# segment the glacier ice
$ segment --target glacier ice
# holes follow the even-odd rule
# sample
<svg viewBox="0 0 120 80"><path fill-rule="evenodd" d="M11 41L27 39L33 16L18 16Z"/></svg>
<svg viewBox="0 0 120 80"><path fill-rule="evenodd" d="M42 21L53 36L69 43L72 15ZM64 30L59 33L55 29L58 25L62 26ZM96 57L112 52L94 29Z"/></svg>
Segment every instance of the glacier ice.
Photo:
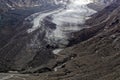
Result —
<svg viewBox="0 0 120 80"><path fill-rule="evenodd" d="M51 22L55 24L56 24L56 29L51 31L49 30L45 30L46 32L45 39L48 43L49 44L56 45L60 47L61 48L62 48L69 43L68 38L69 40L69 33L77 31L82 29L82 27L80 25L84 24L86 19L90 17L90 15L94 14L95 12L96 14L96 11L91 9L88 7L87 8L87 4L94 2L91 0L70 0L68 4L61 8L53 11L49 11L45 10L47 11L40 13L38 13L36 17L35 16L32 22L33 24L32 28L28 29L28 33L30 33L40 28L43 23L42 22L47 16L51 16L52 18ZM62 49L57 49L59 50L54 50L53 53L56 54ZM62 2L62 0L61 0L61 4ZM63 4L65 4L64 2ZM47 29L49 29L48 27ZM35 14L36 16L36 13Z"/></svg>
<svg viewBox="0 0 120 80"><path fill-rule="evenodd" d="M38 30L41 26L42 25L42 27L46 27L48 26L43 26L42 23L43 25L42 21L48 16L52 17L53 18L49 21L52 23L56 24L56 29L53 30L48 28L45 28L46 33L45 38L45 40L49 43L47 44L56 45L58 46L59 44L59 49L56 49L52 52L55 54L56 54L62 50L63 47L64 49L64 45L66 45L70 42L68 41L70 33L73 32L80 30L85 27L81 26L82 25L84 24L86 20L90 18L90 14L91 15L97 12L97 11L94 10L88 7L87 4L96 2L96 1L100 2L97 0L54 0L57 6L57 4L64 4L64 7L57 9L53 11L47 11L47 10L44 12L37 13L37 17L35 12L35 16L33 20L32 21L33 25L32 28L28 29L28 33L30 33L36 30L37 28Z"/></svg>
<svg viewBox="0 0 120 80"><path fill-rule="evenodd" d="M82 27L78 26L78 24L82 24L80 25L84 24L86 19L91 15L95 13L96 13L96 11L91 9L87 7L87 4L94 2L91 0L70 0L70 2L63 11L60 12L53 15L52 14L53 20L51 21L57 25L57 29L52 32L51 34L53 37L51 38L66 39L67 41L66 31L67 33L72 31L72 32L80 30L81 28Z"/></svg>

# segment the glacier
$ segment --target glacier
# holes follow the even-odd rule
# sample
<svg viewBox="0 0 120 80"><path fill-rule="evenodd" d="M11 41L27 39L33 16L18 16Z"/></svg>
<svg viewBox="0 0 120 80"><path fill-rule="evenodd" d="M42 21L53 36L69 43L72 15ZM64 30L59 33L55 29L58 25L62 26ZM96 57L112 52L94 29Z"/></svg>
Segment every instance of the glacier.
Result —
<svg viewBox="0 0 120 80"><path fill-rule="evenodd" d="M90 0L70 0L70 2L65 8L65 9L60 12L53 14L52 17L53 18L52 22L55 23L57 28L55 29L57 30L55 30L47 36L49 40L50 39L53 39L57 41L58 41L60 40L65 42L65 39L66 41L69 37L67 35L72 32L74 32L82 29L82 27L80 26L78 26L78 24L82 25L84 24L86 19L90 18L90 15L94 14L95 12L96 14L96 11L91 9L87 7L87 4L94 2Z"/></svg>
<svg viewBox="0 0 120 80"><path fill-rule="evenodd" d="M38 29L40 29L40 27L44 28L45 34L45 39L44 39L47 43L48 44L51 46L56 46L57 44L58 48L52 51L54 52L52 53L56 54L60 51L67 45L69 44L69 43L68 39L72 36L70 34L73 32L75 32L88 27L83 26L86 20L90 18L91 15L96 13L97 11L94 10L88 7L87 5L91 3L96 3L97 0L54 0L56 4L57 5L61 4L65 5L63 6L58 9L50 11L49 10L44 12L37 13L37 17L36 15L32 21L31 21L33 24L32 28L30 28L28 29L28 33L31 33ZM51 17L51 20L48 21L51 22L51 23L56 25L56 28L55 29L51 29L48 27L52 25L43 26L44 23L43 22L48 16ZM47 27L49 28L46 28Z"/></svg>

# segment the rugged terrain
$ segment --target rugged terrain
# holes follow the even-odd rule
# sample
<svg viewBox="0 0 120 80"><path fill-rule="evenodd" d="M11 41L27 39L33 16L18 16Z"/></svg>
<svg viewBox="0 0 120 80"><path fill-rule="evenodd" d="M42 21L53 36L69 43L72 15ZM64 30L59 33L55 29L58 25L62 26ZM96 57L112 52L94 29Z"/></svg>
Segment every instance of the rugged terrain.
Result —
<svg viewBox="0 0 120 80"><path fill-rule="evenodd" d="M9 0L0 0L1 1L2 1L1 4L3 4L3 6L1 6L1 8L2 9L0 14L0 37L1 39L0 39L0 55L3 55L1 56L1 60L0 60L1 63L0 64L1 66L0 67L1 68L0 71L4 71L5 72L7 68L7 70L11 68L9 66L12 66L14 63L13 63L14 61L19 61L20 64L21 64L21 61L24 61L24 60L28 62L28 61L31 61L31 59L33 59L35 56L37 57L36 54L37 54L45 59L46 58L46 60L44 60L45 62L43 62L43 58L42 60L41 63L38 64L42 64L42 63L45 63L47 60L49 60L50 58L53 58L53 55L49 52L49 50L48 51L42 50L42 53L45 53L45 54L39 54L39 53L41 50L39 49L36 50L34 45L34 48L28 45L26 45L27 43L34 42L34 41L32 41L32 39L31 38L34 38L35 36L33 36L35 34L35 35L39 34L39 32L37 31L35 33L29 34L27 33L27 29L30 28L32 25L29 20L28 21L24 19L27 18L29 16L35 13L41 12L42 13L42 12L45 12L47 10L51 11L60 7L59 4L57 5L55 4L53 5L54 2L49 3L48 1L46 2L45 0L43 1L42 0L36 0L36 1L31 0L32 2L30 3L30 5L37 5L35 3L39 4L37 2L39 2L40 4L43 4L38 6L32 6L32 7L30 6L25 7L26 6L27 3L29 3L29 2L26 2L26 4L24 4L23 6L20 7L15 7L14 11L13 9L10 9L8 8L9 6L6 7L6 9L4 8L4 6L7 6L5 4L10 4L11 3L11 5L17 4L18 3L18 4L23 4L23 3L21 3L21 0L20 0L20 2L17 0L14 1L14 2L12 3L12 0L9 1ZM24 59L23 58L22 56L24 56L27 55L27 59L29 59L28 61L26 60L25 56ZM41 38L42 36L40 35L39 38L41 38L40 40L42 40L42 38ZM26 46L28 46L29 47L29 49L26 48ZM18 62L15 63L17 66L18 64L17 64ZM31 50L34 49L34 51ZM25 63L24 65L25 66L26 62ZM20 56L22 57L21 59ZM43 47L45 49L44 46ZM24 50L23 52L22 50ZM23 53L22 55L21 53ZM28 52L29 54L27 54ZM47 56L47 54L49 55ZM19 58L17 56L19 56ZM23 67L23 65L21 65ZM44 33L41 33L44 34ZM29 44L32 45L32 44ZM15 69L15 68L12 68ZM44 44L44 42L43 43ZM19 66L20 67L20 65ZM4 69L3 68L4 67Z"/></svg>
<svg viewBox="0 0 120 80"><path fill-rule="evenodd" d="M120 39L120 17L119 12L120 14L120 8L119 4L116 4L116 3L109 6L102 11L104 14L101 13L101 14L99 13L95 14L93 18L89 19L93 21L97 18L97 22L95 24L93 23L90 25L91 27L87 29L85 29L79 32L79 34L77 33L76 32L77 36L81 37L83 37L78 40L83 39L84 39L84 41L66 49L62 51L57 55L56 56L56 60L51 60L48 65L44 66L44 70L46 69L51 71L44 73L43 73L39 75L40 77L35 80L120 80L120 43L119 45ZM41 71L43 68L39 68L39 72L38 70L36 71L41 73ZM106 17L102 17L106 15L105 14L106 12L107 14L107 16ZM33 71L35 70L31 70L31 72ZM102 21L100 20L103 19Z"/></svg>
<svg viewBox="0 0 120 80"><path fill-rule="evenodd" d="M43 39L44 35L44 31L40 31L44 28L40 28L29 34L26 32L27 28L32 24L28 24L27 20L21 27L22 28L16 28L15 32L16 31L23 31L18 35L20 36L14 36L7 45L4 46L0 45L1 47L0 51L0 55L2 55L0 58L0 70L4 72L10 72L6 74L0 74L5 76L7 76L0 79L5 80L120 80L120 13L120 1L116 0L116 1L102 10L95 14L91 18L87 20L84 26L88 26L85 28L79 31L72 33L71 32L72 38L69 39L70 42L67 48L66 48L57 54L53 54L52 51L56 46L51 46L47 44L46 43ZM16 33L10 30L8 30L12 28L5 27L6 30L1 31L2 34L7 35L12 32L11 36ZM55 24L51 23L47 23L44 25L52 25L48 27L50 27L54 29ZM18 70L20 74L19 73L13 70ZM4 39L1 43L7 39ZM27 23L27 27L25 27L26 25ZM43 34L42 36L40 35ZM25 75L22 74L24 73Z"/></svg>
<svg viewBox="0 0 120 80"><path fill-rule="evenodd" d="M79 32L80 33L76 35L78 36L79 34L79 40L82 39L80 40L84 39L84 41L71 47L67 48L59 53L55 63L53 67L55 71L55 72L48 73L48 75L49 79L47 80L118 80L120 79L120 46L119 41L120 33L119 28L120 30L120 24L119 19L120 21L120 14L119 16L120 11L120 7L114 4L102 10L106 13L108 12L110 14L107 14L106 19L104 16L104 20L102 17L106 14L103 14L98 13L94 15L96 16L92 18L89 20L95 21L93 22L98 21L98 22L91 24L91 28L85 29L84 30ZM111 9L110 13L109 10L109 9ZM103 19L102 21L99 20ZM100 18L102 19L99 19ZM96 19L98 20L95 20ZM51 76L51 79L50 78Z"/></svg>

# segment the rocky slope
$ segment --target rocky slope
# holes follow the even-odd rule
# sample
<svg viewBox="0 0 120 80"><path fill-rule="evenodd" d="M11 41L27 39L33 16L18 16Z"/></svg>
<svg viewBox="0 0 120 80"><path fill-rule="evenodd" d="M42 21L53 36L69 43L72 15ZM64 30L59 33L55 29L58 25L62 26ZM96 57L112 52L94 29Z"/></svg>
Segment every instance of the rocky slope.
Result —
<svg viewBox="0 0 120 80"><path fill-rule="evenodd" d="M39 6L49 3L54 4L54 1L50 0L0 0L1 7L3 7L13 9L23 7L32 7Z"/></svg>
<svg viewBox="0 0 120 80"><path fill-rule="evenodd" d="M8 75L9 80L15 80L19 79L30 80L119 80L120 78L120 58L119 54L120 50L119 40L120 34L120 24L119 19L120 21L120 14L119 16L120 10L120 1L118 0L117 1L117 2L112 4L103 10L91 16L93 17L87 21L86 20L86 25L90 28L86 28L71 34L72 35L73 35L72 39L70 39L70 44L67 46L72 46L65 49L59 53L55 55L51 52L55 47L48 45L43 39L45 34L44 31L43 27L40 28L29 34L26 31L28 30L28 26L30 26L27 21L20 27L22 28L16 28L17 33L20 31L22 31L11 39L9 43L0 49L0 55L2 55L0 58L0 70L3 71L16 70L20 70L21 73L36 73L33 75L20 75L14 74L10 75L10 78ZM46 26L51 24L50 28L54 29L55 24L49 23L47 23ZM4 31L3 29L2 33L6 34L6 30ZM10 32L8 31L14 32L7 28L8 33ZM35 76L37 72L38 74L39 75ZM47 29L48 27L44 28ZM50 18L52 17L47 17ZM26 26L27 23L27 28Z"/></svg>
<svg viewBox="0 0 120 80"><path fill-rule="evenodd" d="M48 4L46 3L42 5L44 6L30 7L25 8L25 4L21 7L24 7L24 9L22 8L15 7L15 10L10 10L1 14L2 17L0 23L1 28L0 35L1 40L0 41L1 45L0 46L0 56L1 54L0 63L0 71L4 71L15 70L21 70L38 67L39 66L42 64L46 64L49 60L55 58L55 56L52 51L57 48L59 47L58 42L57 42L53 40L51 45L51 39L46 39L47 32L49 37L49 33L50 33L56 29L56 24L49 22L50 21L52 21L48 19L52 17L47 16L47 18L45 18L46 16L47 15L52 13L53 15L54 10L58 11L57 10L59 7L59 5ZM38 23L37 29L36 29L30 33L28 32L29 28L31 31L32 25L34 28L34 24L31 23L32 19L36 18L38 20L35 20L35 26L37 21ZM60 46L64 47L64 44L67 45L66 42L62 41L58 41L62 44ZM22 5L22 3L18 1L15 2L21 5ZM40 17L38 16L39 17L36 16L40 14ZM40 22L40 20L42 20L41 23ZM44 17L43 18L43 19L40 18ZM48 23L47 20L49 20ZM50 42L50 43L48 42L49 40ZM36 13L39 12L41 13ZM43 16L42 14L43 11ZM4 3L6 3L5 1ZM63 3L62 1L61 3ZM40 28L39 26L40 25ZM56 44L53 44L54 43Z"/></svg>
<svg viewBox="0 0 120 80"><path fill-rule="evenodd" d="M38 12L43 12L50 9L51 10L57 9L60 6L58 5L53 4L54 2L49 3L49 1L45 0L47 1L38 0L34 1L34 0L28 0L28 2L31 1L29 5L30 5L32 6L25 6L28 3L27 2L21 2L21 0L15 0L13 3L13 0L0 0L2 5L0 6L2 7L0 17L0 45L0 55L2 55L0 62L1 67L1 71L5 71L11 68L9 66L15 65L14 64L13 62L15 61L15 63L17 65L23 61L26 60L25 64L23 63L25 65L21 65L22 67L26 65L26 62L32 61L30 60L35 58L34 57L38 57L35 55L38 55L44 58L44 59L46 58L45 62L43 62L43 58L41 61L39 64L39 65L45 63L46 63L47 60L54 57L49 50L47 51L46 52L44 46L40 46L43 47L42 53L44 54L40 54L38 53L42 51L39 49L38 48L36 52L36 46L34 46L34 51L32 51L33 47L32 46L31 47L32 43L28 45L27 45L28 43L33 42L34 44L38 44L36 42L34 43L31 38L35 38L36 37L32 35L38 35L40 39L38 40L42 40L41 35L40 36L39 33L39 31L35 32L36 33L29 34L26 32L28 28L32 25L30 22L31 21L25 21L25 17L26 18L31 15ZM12 8L12 10L7 7L10 7L5 5L5 4L9 4L10 2L12 6L13 5L15 4L17 5L15 7L13 6L15 9L13 10ZM28 61L27 61L25 57L24 58L24 59L19 57L27 55L26 58L27 56ZM36 5L36 3L38 4L42 4L43 5L37 6L33 6L32 5ZM24 5L23 6L19 6L19 4L22 5L22 4ZM26 46L30 48L28 50L26 47ZM35 62L37 58L34 60ZM27 53L29 53L30 54L25 54ZM43 4L44 2L46 4ZM20 61L18 62L16 62L16 61ZM23 3L26 3L26 4L24 4ZM2 68L5 67L4 69ZM42 34L44 34L43 32ZM12 68L14 69L16 68ZM23 8L20 8L21 7ZM44 45L44 42L43 43ZM19 50L21 51L18 51ZM24 54L21 54L22 53ZM19 66L20 68L20 65ZM38 2L39 1L39 3Z"/></svg>
<svg viewBox="0 0 120 80"><path fill-rule="evenodd" d="M94 0L94 3L88 4L88 6L95 10L100 11L103 9L105 9L103 8L114 2L117 2L114 0Z"/></svg>
<svg viewBox="0 0 120 80"><path fill-rule="evenodd" d="M120 21L120 14L119 16L120 11L120 7L118 3L117 5L116 3L106 8L101 12L109 13L104 19L102 17L106 14L102 13L104 14L97 13L96 16L95 14L96 18L92 18L89 20L94 20L99 17L99 18L101 17L101 19L96 20L98 21L98 22L91 24L91 28L85 29L79 32L79 35L78 33L74 33L78 36L83 38L78 39L88 38L82 42L71 47L67 48L59 53L56 58L54 61L54 59L49 62L50 63L41 68L39 67L36 71L41 73L41 70L45 69L49 69L50 71L46 73L42 73L39 78L36 79L41 80L119 80L120 78L120 55L119 57L120 49L119 39L120 35L120 24L119 19ZM31 68L31 72L36 72L35 68L33 71ZM102 18L103 20L102 22L99 22ZM108 12L109 11L111 12ZM93 34L95 35L92 35Z"/></svg>
<svg viewBox="0 0 120 80"><path fill-rule="evenodd" d="M90 20L87 21L94 21L95 23L89 22L91 23L85 23L91 27L89 28L83 29L83 30L73 34L74 36L75 34L78 40L77 44L68 48L65 49L55 56L56 59L51 59L48 64L44 65L43 66L28 70L25 71L25 73L35 73L33 74L35 75L28 76L30 75L15 75L7 80L16 80L23 79L23 78L27 80L120 80L120 13L120 7L119 0L118 1L118 3L115 3L109 6L103 10L99 13L95 14ZM39 74L35 74L36 73L40 73Z"/></svg>
<svg viewBox="0 0 120 80"><path fill-rule="evenodd" d="M46 78L42 79L43 80L47 78L49 79L47 80L119 80L120 78L120 45L119 41L120 35L120 14L119 16L120 10L120 6L116 6L112 4L112 5L103 10L105 13L109 11L110 8L111 10L104 20L100 21L100 19L97 19L98 22L92 24L91 27L92 28L84 29L84 30L79 32L79 33L80 34L76 33L78 37L78 34L80 38L78 39L88 38L84 40L86 41L80 42L82 43L77 44L72 47L67 48L59 53L57 56L58 56L56 60L52 65L50 68L51 64L47 64L50 65L47 67L54 70L53 72L47 73ZM97 13L97 14L96 18L89 19L93 21L98 17L102 19L102 17L106 14ZM118 5L120 4L115 4ZM39 78L38 80L40 80Z"/></svg>

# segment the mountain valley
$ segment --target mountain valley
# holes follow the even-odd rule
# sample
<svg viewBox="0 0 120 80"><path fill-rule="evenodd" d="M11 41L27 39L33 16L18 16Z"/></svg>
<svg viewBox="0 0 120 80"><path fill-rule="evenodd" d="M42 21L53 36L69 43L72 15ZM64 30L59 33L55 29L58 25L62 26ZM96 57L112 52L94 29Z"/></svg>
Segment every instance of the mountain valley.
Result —
<svg viewBox="0 0 120 80"><path fill-rule="evenodd" d="M120 23L120 0L23 0L0 0L0 73L0 80L120 80Z"/></svg>

